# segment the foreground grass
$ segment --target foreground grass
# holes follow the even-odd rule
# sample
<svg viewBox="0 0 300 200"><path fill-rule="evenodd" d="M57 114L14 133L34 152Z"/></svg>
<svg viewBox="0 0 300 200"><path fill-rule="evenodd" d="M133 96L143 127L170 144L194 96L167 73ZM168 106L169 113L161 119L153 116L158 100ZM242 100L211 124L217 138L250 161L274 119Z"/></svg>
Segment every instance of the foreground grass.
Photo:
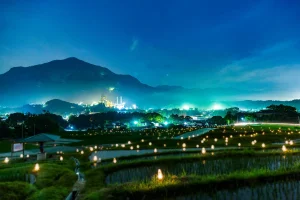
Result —
<svg viewBox="0 0 300 200"><path fill-rule="evenodd" d="M4 165L2 163L0 170L0 178L2 177L0 188L0 199L26 199L30 200L51 199L64 199L72 189L73 185L77 179L77 176L71 168L73 167L72 163L68 161L64 162L58 162L52 161L52 163L46 162L40 162L40 170L37 172L33 172L34 163L17 163L11 164L11 163ZM31 185L24 180L21 182L16 181L14 178L16 174L21 175L29 174L31 173L35 174L36 180L35 184Z"/></svg>

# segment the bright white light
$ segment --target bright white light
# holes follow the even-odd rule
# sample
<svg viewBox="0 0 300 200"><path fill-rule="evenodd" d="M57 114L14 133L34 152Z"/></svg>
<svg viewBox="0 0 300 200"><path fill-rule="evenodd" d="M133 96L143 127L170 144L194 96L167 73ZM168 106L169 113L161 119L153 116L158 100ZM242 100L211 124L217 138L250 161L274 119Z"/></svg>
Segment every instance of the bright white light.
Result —
<svg viewBox="0 0 300 200"><path fill-rule="evenodd" d="M186 105L184 105L183 104L182 109L187 110L191 109L190 108L190 106Z"/></svg>
<svg viewBox="0 0 300 200"><path fill-rule="evenodd" d="M223 108L223 106L219 104L218 105L217 103L213 105L213 110L222 110Z"/></svg>
<svg viewBox="0 0 300 200"><path fill-rule="evenodd" d="M133 104L132 107L133 109L137 109L137 108L136 104Z"/></svg>

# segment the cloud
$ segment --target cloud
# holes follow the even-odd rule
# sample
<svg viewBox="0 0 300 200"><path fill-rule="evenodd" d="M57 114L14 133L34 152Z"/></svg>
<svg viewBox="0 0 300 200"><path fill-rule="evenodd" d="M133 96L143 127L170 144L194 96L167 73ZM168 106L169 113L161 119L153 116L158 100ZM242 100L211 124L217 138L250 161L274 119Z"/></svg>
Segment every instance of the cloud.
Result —
<svg viewBox="0 0 300 200"><path fill-rule="evenodd" d="M272 83L275 87L279 85L292 86L296 83L300 83L300 79L296 76L300 74L300 59L296 57L300 52L299 50L295 48L297 41L286 41L288 42L275 43L277 44L264 48L257 52L255 52L250 56L246 58L234 61L230 64L224 67L219 71L218 76L222 77L223 83L229 83L233 84L240 83L245 83L250 82L254 85Z"/></svg>
<svg viewBox="0 0 300 200"><path fill-rule="evenodd" d="M139 40L135 38L134 40L133 38L131 45L130 46L130 50L131 52L135 50L137 47L139 43Z"/></svg>

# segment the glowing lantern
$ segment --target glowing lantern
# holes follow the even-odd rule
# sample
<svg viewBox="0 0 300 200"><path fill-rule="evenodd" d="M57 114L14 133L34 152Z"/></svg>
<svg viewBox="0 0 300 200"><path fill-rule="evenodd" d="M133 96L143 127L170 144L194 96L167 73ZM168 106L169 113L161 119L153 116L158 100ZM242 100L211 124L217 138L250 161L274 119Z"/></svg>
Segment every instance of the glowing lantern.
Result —
<svg viewBox="0 0 300 200"><path fill-rule="evenodd" d="M138 145L135 147L138 149L141 147Z"/></svg>
<svg viewBox="0 0 300 200"><path fill-rule="evenodd" d="M202 154L205 154L206 152L206 150L203 146L202 150Z"/></svg>
<svg viewBox="0 0 300 200"><path fill-rule="evenodd" d="M60 161L63 161L63 157L61 155L60 157Z"/></svg>
<svg viewBox="0 0 300 200"><path fill-rule="evenodd" d="M163 179L163 175L161 169L158 169L158 173L157 176L158 180L162 180Z"/></svg>
<svg viewBox="0 0 300 200"><path fill-rule="evenodd" d="M23 154L20 154L20 158L23 158Z"/></svg>
<svg viewBox="0 0 300 200"><path fill-rule="evenodd" d="M282 146L282 151L285 152L287 151L287 149L285 145Z"/></svg>
<svg viewBox="0 0 300 200"><path fill-rule="evenodd" d="M262 148L265 148L265 144L263 142L262 144Z"/></svg>
<svg viewBox="0 0 300 200"><path fill-rule="evenodd" d="M117 163L117 161L115 157L113 160L113 163Z"/></svg>
<svg viewBox="0 0 300 200"><path fill-rule="evenodd" d="M154 152L155 153L157 153L157 149L155 147Z"/></svg>
<svg viewBox="0 0 300 200"><path fill-rule="evenodd" d="M292 140L288 143L291 145L293 145L293 141Z"/></svg>
<svg viewBox="0 0 300 200"><path fill-rule="evenodd" d="M84 153L83 149L81 152L81 155L85 154Z"/></svg>
<svg viewBox="0 0 300 200"><path fill-rule="evenodd" d="M9 158L7 156L4 160L4 163L8 163L9 162Z"/></svg>
<svg viewBox="0 0 300 200"><path fill-rule="evenodd" d="M152 146L152 142L149 142L149 146Z"/></svg>
<svg viewBox="0 0 300 200"><path fill-rule="evenodd" d="M130 149L133 150L133 146L131 146Z"/></svg>
<svg viewBox="0 0 300 200"><path fill-rule="evenodd" d="M218 139L216 138L214 140L216 143Z"/></svg>
<svg viewBox="0 0 300 200"><path fill-rule="evenodd" d="M186 146L185 142L184 144L183 142L182 147L185 148Z"/></svg>
<svg viewBox="0 0 300 200"><path fill-rule="evenodd" d="M29 154L28 153L26 157L29 158Z"/></svg>
<svg viewBox="0 0 300 200"><path fill-rule="evenodd" d="M99 161L98 160L97 156L95 155L94 154L93 161L95 162Z"/></svg>
<svg viewBox="0 0 300 200"><path fill-rule="evenodd" d="M241 145L241 143L238 143L239 148Z"/></svg>
<svg viewBox="0 0 300 200"><path fill-rule="evenodd" d="M76 149L76 152L79 152L79 149Z"/></svg>
<svg viewBox="0 0 300 200"><path fill-rule="evenodd" d="M38 171L40 170L39 164L37 163L36 163L33 171L37 172Z"/></svg>
<svg viewBox="0 0 300 200"><path fill-rule="evenodd" d="M196 148L199 148L199 145L196 145Z"/></svg>
<svg viewBox="0 0 300 200"><path fill-rule="evenodd" d="M166 144L164 144L164 147L166 147Z"/></svg>
<svg viewBox="0 0 300 200"><path fill-rule="evenodd" d="M211 145L211 149L214 149L214 145Z"/></svg>

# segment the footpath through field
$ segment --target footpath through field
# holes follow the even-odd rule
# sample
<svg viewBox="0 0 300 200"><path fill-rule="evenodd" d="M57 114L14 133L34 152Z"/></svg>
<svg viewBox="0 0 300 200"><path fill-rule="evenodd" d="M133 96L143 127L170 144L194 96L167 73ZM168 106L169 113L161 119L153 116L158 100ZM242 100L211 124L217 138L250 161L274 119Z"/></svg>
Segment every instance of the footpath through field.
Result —
<svg viewBox="0 0 300 200"><path fill-rule="evenodd" d="M195 137L202 135L214 129L212 128L204 128L202 129L198 129L194 131L188 132L178 136L177 136L172 139L182 139L180 138L185 139L189 137L189 136L192 137L194 136Z"/></svg>

